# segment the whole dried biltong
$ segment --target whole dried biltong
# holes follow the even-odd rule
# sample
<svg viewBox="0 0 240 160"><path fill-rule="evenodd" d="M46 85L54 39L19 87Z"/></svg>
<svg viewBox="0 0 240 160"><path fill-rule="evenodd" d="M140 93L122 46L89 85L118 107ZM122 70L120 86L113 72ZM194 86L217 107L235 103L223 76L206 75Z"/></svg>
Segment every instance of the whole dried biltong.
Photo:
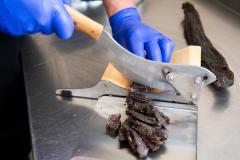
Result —
<svg viewBox="0 0 240 160"><path fill-rule="evenodd" d="M121 120L120 122L121 114L113 114L112 116L111 114L106 124L106 133L112 137L116 137L118 135L119 129L121 125Z"/></svg>
<svg viewBox="0 0 240 160"><path fill-rule="evenodd" d="M191 3L187 2L183 3L182 7L184 11L185 16L183 21L184 35L188 45L197 45L201 46L202 53L201 58L201 65L206 68L207 68L211 71L216 75L217 79L213 84L218 88L224 88L232 86L234 82L234 75L232 71L230 70L225 58L221 55L219 51L213 46L211 42L206 35L203 28L199 15L197 11Z"/></svg>

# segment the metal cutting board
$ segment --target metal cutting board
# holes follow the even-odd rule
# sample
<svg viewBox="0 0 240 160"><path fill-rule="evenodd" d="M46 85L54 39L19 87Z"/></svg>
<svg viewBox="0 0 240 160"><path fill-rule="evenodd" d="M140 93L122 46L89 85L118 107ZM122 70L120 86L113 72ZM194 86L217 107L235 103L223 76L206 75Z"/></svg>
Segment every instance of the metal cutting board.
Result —
<svg viewBox="0 0 240 160"><path fill-rule="evenodd" d="M107 120L109 115L115 113L122 113L122 120L126 118L125 111L126 109L125 98L114 97L108 96L103 97L99 98L94 107L86 105L87 106L81 105L81 107L86 107L92 111L92 113L89 117L83 124L82 128L81 137L78 141L79 141L79 145L75 149L72 155L71 160L131 160L139 159L131 153L129 148L121 148L117 138L112 138L105 134L105 124ZM196 160L196 148L197 114L197 107L193 105L180 104L163 102L154 102L155 106L161 111L170 117L170 124L168 127L168 139L159 151L150 154L147 160ZM77 99L76 101L72 101L73 103L77 103Z"/></svg>

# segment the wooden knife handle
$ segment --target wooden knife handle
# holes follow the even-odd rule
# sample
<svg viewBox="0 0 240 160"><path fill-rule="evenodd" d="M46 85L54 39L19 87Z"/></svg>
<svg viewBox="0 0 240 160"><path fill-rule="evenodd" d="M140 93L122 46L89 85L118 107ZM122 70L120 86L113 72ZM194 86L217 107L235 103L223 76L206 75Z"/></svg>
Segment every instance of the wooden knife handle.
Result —
<svg viewBox="0 0 240 160"><path fill-rule="evenodd" d="M94 39L97 40L100 36L103 30L103 25L99 24L99 23L86 16L74 9L66 5L65 4L65 8L66 8L68 12L71 16L74 22L76 30L83 32L87 34Z"/></svg>

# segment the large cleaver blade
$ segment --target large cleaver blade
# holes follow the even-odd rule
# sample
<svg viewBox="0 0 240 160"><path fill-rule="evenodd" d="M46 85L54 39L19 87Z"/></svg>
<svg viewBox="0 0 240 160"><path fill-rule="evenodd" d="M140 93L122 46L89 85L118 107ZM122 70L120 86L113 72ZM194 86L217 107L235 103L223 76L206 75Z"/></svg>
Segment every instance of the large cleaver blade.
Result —
<svg viewBox="0 0 240 160"><path fill-rule="evenodd" d="M192 66L180 65L165 63L151 61L137 56L133 54L127 50L117 43L107 31L105 31L103 25L100 24L91 19L70 7L66 5L65 6L67 10L72 17L74 21L76 29L87 34L94 39L104 46L105 48L109 50L108 54L113 65L130 80L134 81L147 86L154 88L160 88L166 90L172 90L172 86L167 83L166 84L165 73L163 73L163 68L167 68L174 72L194 76L199 76L203 75L208 77L204 84L205 85L209 84L215 80L215 76L208 70L204 68L196 66Z"/></svg>

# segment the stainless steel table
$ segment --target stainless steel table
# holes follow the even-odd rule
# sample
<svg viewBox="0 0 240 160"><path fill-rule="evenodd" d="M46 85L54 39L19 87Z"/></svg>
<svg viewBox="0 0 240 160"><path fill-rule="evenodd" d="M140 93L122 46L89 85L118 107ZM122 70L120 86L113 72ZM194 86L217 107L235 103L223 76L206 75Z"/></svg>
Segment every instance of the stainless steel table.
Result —
<svg viewBox="0 0 240 160"><path fill-rule="evenodd" d="M83 151L78 149L80 144L88 142L79 142L78 139L83 138L89 134L80 129L85 125L91 116L100 121L106 121L102 117L96 115L88 109L67 101L59 101L55 95L56 88L84 88L89 87L97 83L101 76L108 62L104 49L96 45L94 41L82 33L74 33L73 37L67 41L60 40L53 35L49 36L37 35L26 37L23 49L23 65L27 94L29 113L33 154L35 160L68 160L73 156L84 152L88 155L88 150ZM239 60L240 58L240 18L239 14L226 7L220 3L215 1L199 0L193 2L200 14L206 33L213 43L226 58L235 74L235 85L228 89L217 91L210 87L205 88L202 93L198 113L197 158L203 160L235 160L240 159L239 144L240 146L240 101L239 96L240 88L239 84L240 66ZM183 0L146 0L139 7L143 17L143 21L158 29L173 39L176 43L176 50L186 46L181 25L183 14L181 7ZM95 19L103 24L108 25L108 21L104 9L100 4L86 3L84 8L84 13ZM97 100L81 100L81 104L85 106L90 106L95 104ZM94 149L94 146L89 145L89 150ZM91 127L95 128L93 123Z"/></svg>

